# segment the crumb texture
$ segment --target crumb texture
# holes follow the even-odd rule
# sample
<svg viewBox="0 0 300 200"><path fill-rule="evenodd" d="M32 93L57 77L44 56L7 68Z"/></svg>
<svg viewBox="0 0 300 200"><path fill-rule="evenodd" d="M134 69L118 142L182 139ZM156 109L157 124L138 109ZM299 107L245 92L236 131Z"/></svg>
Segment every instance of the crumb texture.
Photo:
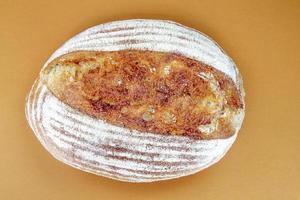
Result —
<svg viewBox="0 0 300 200"><path fill-rule="evenodd" d="M232 136L240 124L236 124L244 107L240 93L235 84L227 75L209 66L178 54L136 50L125 50L110 52L82 51L69 53L57 58L47 65L42 72L42 78L51 92L63 102L76 109L89 115L115 125L139 131L163 134L182 135L198 139L205 139L226 138Z"/></svg>

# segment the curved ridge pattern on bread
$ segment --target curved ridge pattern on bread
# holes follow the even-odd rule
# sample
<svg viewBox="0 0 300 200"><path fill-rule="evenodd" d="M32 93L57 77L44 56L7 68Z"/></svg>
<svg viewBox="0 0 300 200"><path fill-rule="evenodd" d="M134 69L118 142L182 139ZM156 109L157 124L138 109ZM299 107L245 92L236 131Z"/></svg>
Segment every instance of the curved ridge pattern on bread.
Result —
<svg viewBox="0 0 300 200"><path fill-rule="evenodd" d="M40 79L37 79L27 98L26 109L26 115L30 125L36 135L45 148L57 159L76 168L89 172L122 181L137 182L149 182L175 178L195 173L217 162L224 156L235 140L245 114L242 113L237 124L236 133L232 136L225 139L197 140L183 136L162 135L135 131L109 124L101 120L91 117L72 108L54 96ZM116 51L126 49L135 49L177 53L207 64L229 75L239 89L243 99L244 95L241 77L234 63L214 41L199 32L171 21L157 20L127 20L103 24L90 28L70 39L49 58L44 67L56 58L67 53L83 50L100 51Z"/></svg>
<svg viewBox="0 0 300 200"><path fill-rule="evenodd" d="M148 182L174 178L194 173L203 169L218 161L227 151L235 140L236 135L226 139L202 140L196 140L185 137L147 133L138 132L108 124L103 121L93 118L79 112L65 104L51 94L47 87L39 81L37 81L28 97L28 102L26 106L26 115L32 128L40 141L49 152L56 158L76 168L107 177L120 180L134 182Z"/></svg>
<svg viewBox="0 0 300 200"><path fill-rule="evenodd" d="M193 29L171 21L165 20L153 20L136 19L132 20L115 21L103 24L90 28L80 33L69 40L52 55L45 64L45 66L54 59L62 55L67 53L81 50L102 51L115 51L127 49L152 50L152 51L171 52L178 53L193 59L203 62L208 65L212 66L230 76L239 87L241 81L238 70L230 57L226 55L226 54L219 45L210 38L202 33Z"/></svg>

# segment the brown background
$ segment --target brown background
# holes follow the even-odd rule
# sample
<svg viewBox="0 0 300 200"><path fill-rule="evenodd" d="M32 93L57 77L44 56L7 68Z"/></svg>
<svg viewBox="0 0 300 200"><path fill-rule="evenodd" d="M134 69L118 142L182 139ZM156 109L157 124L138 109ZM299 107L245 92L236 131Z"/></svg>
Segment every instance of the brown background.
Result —
<svg viewBox="0 0 300 200"><path fill-rule="evenodd" d="M48 1L6 1L0 0L0 93L0 199L44 199L124 199L188 200L201 199L300 199L300 131L299 127L300 97L300 38L300 0L264 1L260 0L244 1L235 0L227 1L198 1L162 0L140 1L136 0L126 1L109 0L79 1L60 1L56 3ZM224 159L214 166L195 175L175 180L146 184L134 184L119 182L82 172L54 160L39 143L28 126L24 114L24 99L38 73L41 66L56 48L73 35L91 26L110 21L130 18L171 19L202 31L216 40L236 62L243 76L246 92L246 117L237 141Z"/></svg>

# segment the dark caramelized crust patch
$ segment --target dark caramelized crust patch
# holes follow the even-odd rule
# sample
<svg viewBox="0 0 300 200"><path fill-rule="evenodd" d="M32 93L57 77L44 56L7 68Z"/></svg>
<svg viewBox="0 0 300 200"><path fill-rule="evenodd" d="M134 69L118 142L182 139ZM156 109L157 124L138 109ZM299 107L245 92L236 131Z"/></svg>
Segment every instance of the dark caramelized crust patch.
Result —
<svg viewBox="0 0 300 200"><path fill-rule="evenodd" d="M75 52L61 56L50 63L42 73L42 78L55 96L70 106L90 115L116 125L140 131L164 134L183 135L199 139L227 138L235 133L236 121L241 114L243 107L241 96L233 81L225 74L211 67L199 62L177 54L146 51L126 50L114 52Z"/></svg>

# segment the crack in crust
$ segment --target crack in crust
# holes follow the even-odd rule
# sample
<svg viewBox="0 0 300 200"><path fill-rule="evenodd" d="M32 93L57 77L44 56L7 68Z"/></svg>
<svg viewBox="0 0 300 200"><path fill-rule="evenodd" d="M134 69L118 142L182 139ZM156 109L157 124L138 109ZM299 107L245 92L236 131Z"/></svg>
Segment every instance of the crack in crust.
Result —
<svg viewBox="0 0 300 200"><path fill-rule="evenodd" d="M83 51L66 54L54 60L42 71L41 76L51 92L62 101L70 106L90 115L116 125L145 132L150 132L162 134L184 135L197 139L205 139L226 138L232 136L241 122L236 122L237 117L241 115L244 106L240 92L232 80L225 74L211 67L199 62L177 54L135 50L122 50L124 51L106 52Z"/></svg>

